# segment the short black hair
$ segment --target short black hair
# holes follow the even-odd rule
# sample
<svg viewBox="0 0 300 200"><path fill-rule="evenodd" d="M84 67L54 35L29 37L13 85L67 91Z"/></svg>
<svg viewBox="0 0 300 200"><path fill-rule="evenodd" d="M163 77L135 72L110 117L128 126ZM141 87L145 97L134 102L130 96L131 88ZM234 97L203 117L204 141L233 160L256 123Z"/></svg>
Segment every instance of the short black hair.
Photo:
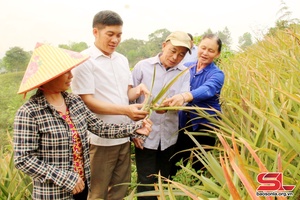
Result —
<svg viewBox="0 0 300 200"><path fill-rule="evenodd" d="M120 25L122 26L123 25L123 21L119 14L113 11L109 10L104 10L99 12L94 16L93 21L93 28L100 26L98 25L103 26Z"/></svg>

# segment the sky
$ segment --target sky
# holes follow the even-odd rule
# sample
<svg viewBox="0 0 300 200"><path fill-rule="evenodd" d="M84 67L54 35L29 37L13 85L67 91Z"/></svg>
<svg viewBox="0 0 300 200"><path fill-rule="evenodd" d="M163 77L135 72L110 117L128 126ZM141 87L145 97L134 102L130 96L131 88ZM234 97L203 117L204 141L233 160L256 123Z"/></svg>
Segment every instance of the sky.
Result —
<svg viewBox="0 0 300 200"><path fill-rule="evenodd" d="M296 18L300 19L300 0L188 0L150 0L87 0L83 1L75 0L0 0L0 58L2 58L9 49L16 46L20 47L27 51L33 50L37 42L47 43L56 46L59 44L68 44L72 42L85 42L89 45L93 44L94 38L92 34L92 20L94 15L101 10L112 10L120 14L124 22L122 40L133 38L136 39L148 40L148 35L159 29L167 29L170 31L185 31L190 33L195 36L200 35L209 29L215 32L222 31L227 27L231 34L233 49L238 43L238 38L247 32L251 33L253 39L258 38L270 28L275 26L275 22L283 15L280 11L283 6L282 1L291 13L291 18Z"/></svg>

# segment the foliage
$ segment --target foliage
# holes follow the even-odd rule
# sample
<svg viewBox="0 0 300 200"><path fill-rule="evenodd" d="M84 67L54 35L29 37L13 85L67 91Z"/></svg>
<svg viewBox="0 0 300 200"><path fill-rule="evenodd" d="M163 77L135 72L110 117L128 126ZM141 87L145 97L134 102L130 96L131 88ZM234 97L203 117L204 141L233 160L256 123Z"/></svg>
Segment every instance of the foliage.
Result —
<svg viewBox="0 0 300 200"><path fill-rule="evenodd" d="M32 53L30 52L25 51L21 48L16 46L17 47L12 47L7 51L6 51L5 55L1 61L0 59L0 72L5 70L5 71L9 72L24 71L26 68L30 59ZM89 46L84 42L75 43L77 42L71 42L68 44L62 44L58 45L58 47L78 52L80 52L85 49Z"/></svg>
<svg viewBox="0 0 300 200"><path fill-rule="evenodd" d="M68 44L59 44L58 47L61 48L62 48L74 51L76 52L80 52L88 48L88 45L84 42L78 42L80 43L75 42L71 42Z"/></svg>
<svg viewBox="0 0 300 200"><path fill-rule="evenodd" d="M159 182L155 185L155 191L151 191L146 194L137 194L135 190L136 184L135 180L131 185L129 195L125 199L132 199L144 195L158 195L162 199L241 199L246 200L251 199L250 195L258 186L256 179L258 173L266 170L271 172L282 171L284 175L284 185L296 185L293 199L300 199L300 149L299 145L300 141L300 95L299 91L300 85L300 25L290 24L285 28L277 29L261 41L248 47L244 52L233 54L229 50L222 53L221 62L217 62L225 73L225 82L221 97L223 113L219 113L222 119L213 121L219 128L211 132L212 136L218 137L218 142L214 149L208 152L199 143L197 149L193 149L191 153L206 166L206 170L195 172L189 164L181 169L172 181L158 175ZM30 187L30 179L12 166L11 145L6 142L1 147L0 160L1 164L0 179L0 199L9 199L19 194L24 199L28 198ZM7 141L11 141L10 135L13 117L17 109L24 101L21 96L16 94L23 73L10 73L0 75L1 123L1 137L7 137ZM207 117L200 108L196 108L200 117ZM194 134L202 134L200 133L188 133L192 139ZM151 38L158 41L159 37L155 38L155 33ZM136 171L133 171L133 180L136 176ZM9 191L11 196L6 192L2 191ZM287 199L282 197L277 199ZM267 199L275 199L271 197Z"/></svg>
<svg viewBox="0 0 300 200"><path fill-rule="evenodd" d="M5 72L5 67L2 59L0 59L0 72L1 74L4 70Z"/></svg>
<svg viewBox="0 0 300 200"><path fill-rule="evenodd" d="M17 71L21 71L25 70L30 59L30 53L23 50L22 48L18 47L13 47L6 51L4 58L3 56L3 63L5 67L6 70L10 72Z"/></svg>
<svg viewBox="0 0 300 200"><path fill-rule="evenodd" d="M146 44L146 48L148 52L148 57L151 57L156 55L161 52L162 44L170 33L172 33L169 30L165 29L160 29L149 35L149 39L147 43Z"/></svg>
<svg viewBox="0 0 300 200"><path fill-rule="evenodd" d="M214 32L209 28L208 30L203 33L203 35L209 34L213 34Z"/></svg>
<svg viewBox="0 0 300 200"><path fill-rule="evenodd" d="M0 136L2 139L0 142L0 146L5 145L8 143L6 135L7 131L11 132L13 128L13 122L15 114L17 110L25 101L25 100L22 95L17 95L18 88L21 82L24 72L12 72L14 73L0 74L0 97L1 101L0 108L1 112L0 119ZM29 97L31 93L32 92L28 93L27 98Z"/></svg>
<svg viewBox="0 0 300 200"><path fill-rule="evenodd" d="M162 44L167 36L172 32L166 29L160 29L148 35L148 41L138 40L133 38L125 40L118 45L117 50L128 58L130 68L133 68L136 63L141 60L147 58L154 56L161 52ZM59 44L58 47L78 52L80 52L89 47L85 42L69 42L69 44ZM222 31L218 31L218 33L224 44L226 44L229 48L231 39L230 33L227 27ZM13 71L25 70L25 69L30 58L31 52L24 52L28 54L28 60L24 61L24 65L20 70L15 66L20 66L16 62L17 59L11 59L15 62L10 65ZM194 43L197 45L202 37L200 36L194 36ZM213 33L209 28L208 33ZM20 47L14 47L20 49ZM9 54L9 51L5 52ZM16 56L18 54L12 54ZM1 69L1 62L0 67ZM20 59L20 57L17 58Z"/></svg>
<svg viewBox="0 0 300 200"><path fill-rule="evenodd" d="M281 0L281 7L279 11L278 10L278 14L281 14L281 17L280 15L277 21L285 21L289 24L295 23L296 24L300 22L299 19L295 18L291 18L291 16L292 12L289 9L289 8L284 1L285 0ZM276 26L277 28L279 27L277 26Z"/></svg>
<svg viewBox="0 0 300 200"><path fill-rule="evenodd" d="M257 175L261 172L282 172L284 185L293 185L297 187L293 190L294 196L290 199L300 199L300 146L300 95L299 91L300 83L300 26L291 24L288 29L278 30L275 34L237 54L221 63L221 67L224 71L226 77L221 99L223 112L218 114L223 120L211 119L218 128L211 132L212 136L218 137L218 142L211 152L207 150L194 140L199 148L191 150L192 154L203 163L206 169L197 173L191 169L189 165L185 166L177 174L173 181L160 177L166 184L156 184L156 190L148 192L147 195L159 195L161 199L183 199L199 199L207 199L211 198L222 199L241 199L245 200L256 199L275 199L275 197L256 197L256 189L259 185L256 181ZM200 108L196 108L199 116L209 118ZM186 185L187 180L193 180L193 184ZM202 133L188 133L192 139L194 135ZM288 198L277 196L279 200Z"/></svg>
<svg viewBox="0 0 300 200"><path fill-rule="evenodd" d="M131 69L138 61L143 59L147 57L148 55L146 50L145 52L145 41L141 40L132 39L128 39L119 44L119 45L117 48L117 52L118 52L126 56L130 64Z"/></svg>
<svg viewBox="0 0 300 200"><path fill-rule="evenodd" d="M277 30L283 30L287 28L292 24L299 24L300 22L300 20L298 19L291 19L291 14L292 14L289 10L289 8L283 0L281 0L281 8L278 12L280 15L277 21L276 20L276 25L275 27L271 27L266 35L266 36L270 36L271 35L276 34Z"/></svg>
<svg viewBox="0 0 300 200"><path fill-rule="evenodd" d="M147 58L152 57L156 55L161 52L162 44L166 38L171 32L166 29L160 29L149 35L149 40L147 41L133 39L129 39L124 41L120 43L117 49L118 52L121 53L127 57L129 61L130 68L133 68L136 63L141 60Z"/></svg>
<svg viewBox="0 0 300 200"><path fill-rule="evenodd" d="M229 49L232 43L232 40L230 31L229 31L228 27L225 27L223 31L218 31L217 33L218 37L219 37L224 45L226 45Z"/></svg>
<svg viewBox="0 0 300 200"><path fill-rule="evenodd" d="M0 161L1 165L0 172L0 199L3 200L11 200L9 199L16 200L27 200L31 199L31 195L32 187L31 178L15 168L13 162L13 156L11 146L12 146L10 143L9 147L3 146L0 147Z"/></svg>
<svg viewBox="0 0 300 200"><path fill-rule="evenodd" d="M232 40L230 31L229 31L228 27L225 27L223 31L221 31L213 32L210 28L201 35L195 38L195 44L199 44L201 39L203 35L210 34L214 34L218 35L218 36L221 40L223 45L227 47L229 50L232 43Z"/></svg>
<svg viewBox="0 0 300 200"><path fill-rule="evenodd" d="M257 161L250 152L249 148L245 148L247 143L257 153L259 158L269 171L283 171L285 176L284 183L287 184L297 185L295 191L295 196L299 196L299 184L300 173L298 164L300 161L300 150L298 145L300 141L299 114L300 100L299 96L300 72L299 68L300 58L300 45L299 41L300 37L299 33L300 27L296 25L284 30L278 30L276 34L272 37L266 37L265 40L253 46L245 52L238 55L227 64L222 65L226 73L226 80L225 87L223 91L223 110L222 121L218 122L221 129L219 132L228 140L227 142L231 144L235 141L237 148L242 154L240 159L235 157L236 161L241 167L245 168L243 173L249 176L248 181L255 180L256 176L261 169ZM236 170L231 169L236 177L239 174ZM280 159L282 163L282 169L280 166ZM281 159L277 158L280 154Z"/></svg>
<svg viewBox="0 0 300 200"><path fill-rule="evenodd" d="M157 95L158 96L153 96L149 95L145 101L144 106L143 104L142 110L145 110L149 112L148 117L150 117L153 111L158 110L164 110L164 108L163 107L159 107L158 104L159 100L161 102L166 98L166 94L174 83L183 75L187 73L189 73L189 69L192 67L188 67L182 71L178 74L171 80L165 85L163 85L161 90L160 91ZM152 94L152 89L154 85L156 73L156 67L155 65L154 69L151 86L150 90L150 94Z"/></svg>
<svg viewBox="0 0 300 200"><path fill-rule="evenodd" d="M240 49L245 50L247 47L252 45L253 44L252 39L252 37L250 33L248 32L247 32L242 35L244 36L240 36L239 39L238 44L239 42L239 48L242 48Z"/></svg>

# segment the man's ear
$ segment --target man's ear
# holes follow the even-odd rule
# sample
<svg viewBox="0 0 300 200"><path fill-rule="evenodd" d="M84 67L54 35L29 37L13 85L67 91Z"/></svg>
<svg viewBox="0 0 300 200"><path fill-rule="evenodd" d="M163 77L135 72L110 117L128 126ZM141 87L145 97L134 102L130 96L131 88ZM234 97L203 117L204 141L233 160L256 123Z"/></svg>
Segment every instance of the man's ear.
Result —
<svg viewBox="0 0 300 200"><path fill-rule="evenodd" d="M164 49L167 43L165 42L163 42L162 45L162 51Z"/></svg>
<svg viewBox="0 0 300 200"><path fill-rule="evenodd" d="M97 28L93 28L93 30L92 31L94 36L96 36L97 35L99 30Z"/></svg>

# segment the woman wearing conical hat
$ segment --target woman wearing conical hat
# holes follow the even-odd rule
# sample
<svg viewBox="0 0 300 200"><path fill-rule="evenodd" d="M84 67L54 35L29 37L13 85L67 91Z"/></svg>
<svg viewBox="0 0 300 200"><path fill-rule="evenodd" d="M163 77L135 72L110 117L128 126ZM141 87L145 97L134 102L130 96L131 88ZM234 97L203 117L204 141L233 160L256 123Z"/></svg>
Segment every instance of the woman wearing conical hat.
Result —
<svg viewBox="0 0 300 200"><path fill-rule="evenodd" d="M145 137L150 134L152 123L149 119L130 124L105 124L94 115L85 105L79 96L66 92L69 88L72 77L71 69L88 59L88 56L43 44L37 44L20 86L18 93L26 95L28 91L38 88L36 94L31 97L25 104L20 107L16 114L14 124L14 160L16 168L28 174L33 180L33 186L32 199L78 199L82 200L87 198L88 189L90 186L90 172L89 147L87 135L89 131L101 137L112 138L128 137L130 135L141 137Z"/></svg>

